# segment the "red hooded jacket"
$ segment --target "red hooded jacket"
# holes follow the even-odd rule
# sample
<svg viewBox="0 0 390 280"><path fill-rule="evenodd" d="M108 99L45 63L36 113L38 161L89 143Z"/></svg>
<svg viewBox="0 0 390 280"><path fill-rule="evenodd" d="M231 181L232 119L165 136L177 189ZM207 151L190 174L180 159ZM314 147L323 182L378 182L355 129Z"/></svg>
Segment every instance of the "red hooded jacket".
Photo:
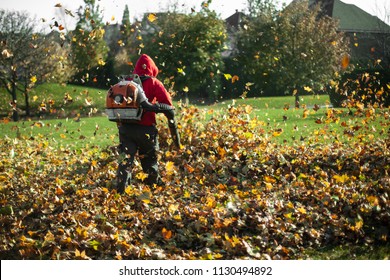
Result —
<svg viewBox="0 0 390 280"><path fill-rule="evenodd" d="M171 98L169 94L162 83L156 78L159 72L158 68L153 60L147 54L142 54L138 60L135 66L133 73L142 76L146 75L152 77L143 81L142 83L146 96L151 103L156 102L160 103L164 103L172 106ZM150 126L156 124L156 113L152 112L144 112L144 113L140 122L141 125Z"/></svg>

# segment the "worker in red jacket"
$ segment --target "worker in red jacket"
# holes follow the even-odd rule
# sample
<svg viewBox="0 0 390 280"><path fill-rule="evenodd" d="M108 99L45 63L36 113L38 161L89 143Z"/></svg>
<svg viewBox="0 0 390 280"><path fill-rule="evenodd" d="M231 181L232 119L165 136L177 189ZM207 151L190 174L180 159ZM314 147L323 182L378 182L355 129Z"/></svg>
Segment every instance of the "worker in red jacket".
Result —
<svg viewBox="0 0 390 280"><path fill-rule="evenodd" d="M156 113L152 111L144 111L141 121L138 123L118 123L121 158L117 172L117 183L116 188L119 193L123 193L126 187L131 181L132 167L136 153L138 152L139 157L143 170L148 176L144 182L150 185L161 185L162 183L158 170L157 153L159 147L158 142L158 131L156 127ZM142 87L149 102L154 103L164 104L170 107L172 106L171 98L164 86L156 77L159 71L154 61L148 55L142 54L136 64L133 74L138 74L142 82ZM163 113L167 116L168 120L173 120L174 116L173 110L164 110Z"/></svg>

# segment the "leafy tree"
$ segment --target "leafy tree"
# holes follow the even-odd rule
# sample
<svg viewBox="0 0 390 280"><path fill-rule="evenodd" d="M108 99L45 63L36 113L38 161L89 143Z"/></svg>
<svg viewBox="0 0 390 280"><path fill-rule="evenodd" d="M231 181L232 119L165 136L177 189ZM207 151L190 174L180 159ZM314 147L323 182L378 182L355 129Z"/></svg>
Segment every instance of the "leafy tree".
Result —
<svg viewBox="0 0 390 280"><path fill-rule="evenodd" d="M41 62L40 66L51 70L45 76L45 80L50 82L61 83L65 83L71 80L75 73L75 69L70 56L71 50L71 45L67 42L63 33L53 31L45 36L45 40L44 47L46 51L46 55L45 59Z"/></svg>
<svg viewBox="0 0 390 280"><path fill-rule="evenodd" d="M263 15L270 15L274 14L275 16L276 8L275 1L273 0L249 0L247 1L248 11L250 16L255 17Z"/></svg>
<svg viewBox="0 0 390 280"><path fill-rule="evenodd" d="M273 3L268 1L265 3L261 0L255 1L248 1L250 17L246 18L246 22L243 26L237 33L237 48L235 61L239 65L235 68L241 69L240 78L243 80L254 82L252 90L257 91L260 93L266 92L268 94L272 93L273 82L270 78L269 71L275 67L275 60L273 56L277 51L275 48L275 41L277 37L275 33L277 10Z"/></svg>
<svg viewBox="0 0 390 280"><path fill-rule="evenodd" d="M132 30L130 19L130 14L129 9L127 4L126 4L124 9L121 23L121 27L120 29L121 31L123 44L126 45L130 42L130 38L132 37L132 33L131 28Z"/></svg>
<svg viewBox="0 0 390 280"><path fill-rule="evenodd" d="M51 49L50 44L43 35L34 32L37 28L37 24L35 20L30 18L26 12L11 12L0 10L0 46L1 50L0 63L0 82L11 96L12 99L13 111L12 117L15 122L19 119L17 95L20 91L24 96L26 115L30 116L29 92L34 85L47 79L49 74L55 70L57 59L50 56Z"/></svg>
<svg viewBox="0 0 390 280"><path fill-rule="evenodd" d="M334 73L340 69L342 60L348 55L348 43L343 33L337 32L337 21L328 17L319 17L320 6L309 9L307 1L294 1L280 13L275 13L275 9L268 8L260 11L257 16L251 18L247 25L247 29L243 29L238 36L239 61L244 65L244 72L248 79L255 83L255 88L259 91L268 94L277 94L292 93L297 94L303 90L309 91L320 88L333 77Z"/></svg>
<svg viewBox="0 0 390 280"><path fill-rule="evenodd" d="M127 74L131 72L131 65L130 58L131 54L135 52L135 44L137 31L136 24L132 25L130 21L130 14L129 10L128 5L125 5L125 9L124 9L121 23L120 28L120 32L119 37L115 47L116 51L113 55L114 57L114 71L116 75L120 75ZM109 50L112 50L111 46Z"/></svg>
<svg viewBox="0 0 390 280"><path fill-rule="evenodd" d="M103 28L104 25L99 5L96 5L96 0L84 0L85 7L81 6L80 7L77 13L79 20L73 33L72 44L72 52L74 59L74 63L78 70L78 75L75 77L85 82L89 82L93 75L93 81L99 81L100 83L104 83L104 78L102 69L106 62L108 48L104 39L105 30Z"/></svg>
<svg viewBox="0 0 390 280"><path fill-rule="evenodd" d="M142 42L139 44L142 51L155 57L163 70L162 75L172 86L177 91L186 93L190 92L198 97L216 99L220 93L221 75L221 69L223 69L223 63L221 55L226 37L226 29L223 21L218 18L215 12L210 11L205 4L201 12L187 15L174 12L158 15L156 20L154 17L148 17L144 23L143 28L148 32L142 36Z"/></svg>
<svg viewBox="0 0 390 280"><path fill-rule="evenodd" d="M277 28L278 40L275 40L276 44L276 49L280 52L275 57L279 59L278 64L273 74L284 78L280 84L282 86L281 91L284 87L290 92L298 93L303 89L310 92L313 89L319 89L330 80L334 77L334 73L338 71L343 67L342 62L349 52L348 41L343 33L338 32L338 22L332 18L324 16L319 17L320 11L320 5L318 5L309 10L307 1L296 1L286 8L278 19Z"/></svg>

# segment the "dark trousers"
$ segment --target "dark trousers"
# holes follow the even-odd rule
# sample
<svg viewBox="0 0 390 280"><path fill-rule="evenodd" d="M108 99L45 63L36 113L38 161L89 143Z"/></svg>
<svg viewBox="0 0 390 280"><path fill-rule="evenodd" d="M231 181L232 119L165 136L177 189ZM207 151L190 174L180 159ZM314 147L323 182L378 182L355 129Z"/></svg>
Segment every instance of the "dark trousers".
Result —
<svg viewBox="0 0 390 280"><path fill-rule="evenodd" d="M132 168L137 150L143 171L148 175L144 182L150 185L157 184L159 179L157 156L157 152L159 148L158 141L158 132L156 126L144 126L136 124L122 124L117 128L119 129L120 149L120 159L117 174L117 191L121 193L125 190L126 186L131 183L132 172Z"/></svg>

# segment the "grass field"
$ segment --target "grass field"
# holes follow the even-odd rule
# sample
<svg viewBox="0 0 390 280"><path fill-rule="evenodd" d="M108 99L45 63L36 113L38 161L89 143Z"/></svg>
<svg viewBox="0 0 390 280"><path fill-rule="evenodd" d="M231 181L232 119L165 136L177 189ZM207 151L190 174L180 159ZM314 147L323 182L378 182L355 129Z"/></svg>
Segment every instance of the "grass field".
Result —
<svg viewBox="0 0 390 280"><path fill-rule="evenodd" d="M223 117L230 106L252 106L250 117L260 119L264 124L266 135L279 135L272 140L278 143L299 143L303 141L313 141L317 143L325 143L335 141L340 141L344 142L352 140L369 141L375 138L385 136L388 132L383 124L389 111L377 111L375 115L369 115L361 113L350 115L347 110L331 109L328 95L307 95L300 98L301 109L295 109L295 96L252 98L222 101L211 105L196 105L200 110L204 111L204 121L208 120L213 116ZM12 138L16 137L37 138L48 141L52 141L61 145L74 145L78 146L91 145L107 146L117 142L116 135L116 125L104 116L105 96L105 90L66 85L46 84L38 87L31 92L30 96L33 113L31 118L15 123L4 120L0 126L0 134ZM1 115L9 114L8 103L4 100L0 103ZM180 107L176 101L177 115L180 121ZM39 112L44 105L45 113ZM164 125L164 120L160 119L160 123ZM3 99L6 94L2 94Z"/></svg>

